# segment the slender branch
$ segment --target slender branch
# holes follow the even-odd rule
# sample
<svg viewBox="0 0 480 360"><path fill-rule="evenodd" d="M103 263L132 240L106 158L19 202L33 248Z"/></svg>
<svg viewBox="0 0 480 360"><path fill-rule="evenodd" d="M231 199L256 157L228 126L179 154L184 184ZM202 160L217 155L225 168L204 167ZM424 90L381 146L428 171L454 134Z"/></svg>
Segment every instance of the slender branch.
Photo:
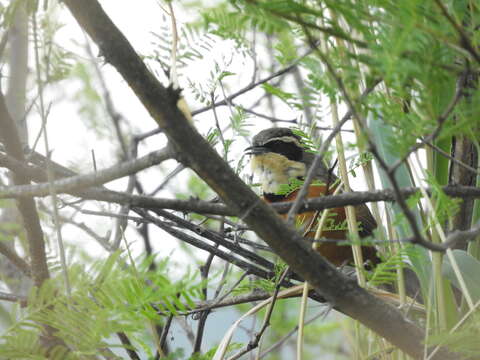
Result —
<svg viewBox="0 0 480 360"><path fill-rule="evenodd" d="M5 244L4 242L0 241L0 253L3 255L13 264L20 270L22 271L22 273L28 277L32 277L30 265L22 258L12 249Z"/></svg>
<svg viewBox="0 0 480 360"><path fill-rule="evenodd" d="M167 340L168 334L172 324L173 316L174 318L173 314L170 314L167 318L167 319L163 327L159 343L160 343L160 349L161 349L165 352L163 353L167 353Z"/></svg>
<svg viewBox="0 0 480 360"><path fill-rule="evenodd" d="M56 234L57 246L67 295L71 296L71 288L69 276L69 272L66 259L64 243L59 219L58 202L58 197L52 183L54 179L53 172L51 168L49 139L48 135L47 126L48 110L46 109L44 97L44 85L41 74L38 33L37 20L37 13L35 12L31 15L32 21L34 57L35 66L36 80L38 92L40 116L42 120L42 128L40 132L43 133L44 146L46 154L49 154L46 168L47 174L49 195L51 199L53 210L52 218ZM48 79L48 67L45 75Z"/></svg>
<svg viewBox="0 0 480 360"><path fill-rule="evenodd" d="M21 306L26 306L27 304L27 297L20 295L13 294L2 292L0 290L0 300L11 302L17 302L21 304Z"/></svg>
<svg viewBox="0 0 480 360"><path fill-rule="evenodd" d="M437 146L430 142L424 141L426 140L420 140L424 143L443 156L447 158L451 161L455 163L472 173L478 175L480 175L480 170L476 169L473 167L463 162L456 158L456 157L452 156Z"/></svg>
<svg viewBox="0 0 480 360"><path fill-rule="evenodd" d="M274 269L274 264L253 252L243 248L237 243L226 240L223 235L214 231L191 223L183 219L168 212L160 210L152 210L158 215L175 222L178 225L196 233L203 237L229 249L236 254L256 263L261 266L273 271Z"/></svg>
<svg viewBox="0 0 480 360"><path fill-rule="evenodd" d="M138 142L133 139L130 148L126 142L125 137L122 133L121 122L126 122L126 120L122 114L118 112L113 103L111 94L108 88L104 75L100 69L99 65L94 56L88 39L87 39L85 46L87 53L92 61L94 69L102 90L105 109L114 127L116 137L120 146L122 152L121 159L126 160L131 160L137 157L137 148ZM108 245L110 251L115 251L119 246L128 221L121 219L116 219L111 244ZM135 174L129 175L126 192L130 194L133 192L136 179ZM127 214L130 210L129 205L123 205L119 211L119 214Z"/></svg>
<svg viewBox="0 0 480 360"><path fill-rule="evenodd" d="M292 64L285 67L264 78L254 82L253 81L243 88L239 90L220 101L211 104L202 108L192 111L192 116L202 113L211 109L215 107L222 106L226 106L232 103L232 100L239 96L244 94L260 85L268 82L289 72L295 68L301 60L310 55L314 50L310 49L302 55L299 58L292 62Z"/></svg>
<svg viewBox="0 0 480 360"><path fill-rule="evenodd" d="M206 322L209 314L211 313L210 309L206 309L200 313L197 326L197 330L196 334L193 348L192 355L201 351L201 346L203 338L205 327ZM207 292L208 276L213 259L215 254L210 253L205 264L201 266L200 271L201 277L204 282L204 285L202 291L205 301L207 298ZM218 248L218 245L215 246Z"/></svg>
<svg viewBox="0 0 480 360"><path fill-rule="evenodd" d="M19 197L46 196L50 194L51 186L57 193L73 191L83 188L100 185L125 176L136 173L142 170L158 164L168 159L171 159L173 155L169 148L164 149L152 152L140 158L127 161L99 171L87 174L74 176L54 181L50 183L34 185L20 185L4 189L0 189L0 198Z"/></svg>
<svg viewBox="0 0 480 360"><path fill-rule="evenodd" d="M17 200L16 204L22 219L28 246L28 251L30 258L30 268L33 281L36 287L40 288L50 277L47 261L44 236L35 202L32 198L22 198ZM3 94L0 91L0 140L5 146L6 153L21 162L25 161L22 144L15 123L8 111ZM48 352L55 347L69 351L68 347L63 340L54 336L54 329L48 325L42 324L44 331L43 342L42 346ZM18 186L28 186L30 179L19 174L13 172L13 183ZM49 186L47 183L47 191Z"/></svg>
<svg viewBox="0 0 480 360"><path fill-rule="evenodd" d="M268 355L272 352L280 347L291 337L298 331L299 326L297 324L293 329L272 345L259 354L258 359L262 359ZM309 319L305 321L304 326L305 326L311 323L321 317L325 317L325 311L322 311Z"/></svg>
<svg viewBox="0 0 480 360"><path fill-rule="evenodd" d="M126 120L122 114L118 112L115 106L109 89L105 77L100 68L98 60L96 60L89 42L86 38L85 48L88 55L91 60L92 65L99 83L102 90L103 100L105 109L114 127L116 137L119 143L122 150L123 156L127 157L128 151L128 147L126 143L125 139L122 133L120 124L122 121L126 122Z"/></svg>
<svg viewBox="0 0 480 360"><path fill-rule="evenodd" d="M222 296L219 296L221 289L223 283L224 283L226 275L226 271L225 271L222 277L223 278L216 291L215 296L212 301L212 306L211 304L210 308L214 307L218 304L225 300L230 293L232 293L248 274L247 272L244 272L236 282L231 286L229 290L225 292Z"/></svg>
<svg viewBox="0 0 480 360"><path fill-rule="evenodd" d="M255 334L254 338L242 349L238 351L235 355L231 356L228 360L234 360L238 359L247 353L258 347L258 346L263 335L266 330L270 325L270 320L273 313L273 310L276 303L278 294L280 290L280 285L283 281L290 270L288 266L283 272L276 283L275 289L270 303L268 306L264 320L262 326L259 331Z"/></svg>
<svg viewBox="0 0 480 360"><path fill-rule="evenodd" d="M170 224L163 222L142 210L134 209L147 220L178 239L205 251L209 252L226 261L233 264L250 273L265 279L271 279L275 274L271 271L266 271L256 266L238 258L234 255L225 252L185 233L176 229Z"/></svg>
<svg viewBox="0 0 480 360"><path fill-rule="evenodd" d="M118 332L117 335L118 336L131 360L141 360L141 358L140 358L127 335L123 332Z"/></svg>
<svg viewBox="0 0 480 360"><path fill-rule="evenodd" d="M161 183L152 191L147 195L152 196L154 195L164 188L170 181L185 169L185 165L179 164L173 171L166 176L165 177Z"/></svg>
<svg viewBox="0 0 480 360"><path fill-rule="evenodd" d="M452 248L460 242L464 242L475 239L480 233L480 220L471 229L465 230L457 230L450 233L447 237L446 241L441 244L445 247L445 251L448 248Z"/></svg>
<svg viewBox="0 0 480 360"><path fill-rule="evenodd" d="M270 116L259 113L252 110L244 107L241 105L231 102L232 105L238 108L247 113L254 115L254 116L268 120L274 123L279 122L290 123L294 124L298 123L296 118L290 119L280 119Z"/></svg>
<svg viewBox="0 0 480 360"><path fill-rule="evenodd" d="M41 286L44 281L49 278L49 272L47 264L43 232L37 210L33 199L29 198L17 199L17 205L22 218L26 233L28 248L31 260L31 273L36 286ZM0 127L3 131L0 131L0 139L4 145L7 154L21 162L24 162L23 148L21 144L15 124L7 109L3 94L0 93ZM13 173L13 182L18 186L28 186L29 179L19 174ZM48 193L48 184L46 188Z"/></svg>
<svg viewBox="0 0 480 360"><path fill-rule="evenodd" d="M187 315L199 312L208 309L212 309L219 308L248 303L254 302L267 299L271 297L271 293L263 290L256 289L250 293L233 296L225 298L220 301L216 300L211 300L207 301L197 302L194 309L192 309L185 313L182 313L182 315Z"/></svg>
<svg viewBox="0 0 480 360"><path fill-rule="evenodd" d="M109 231L104 237L96 233L83 222L77 222L72 219L74 218L68 218L59 214L59 219L62 223L66 223L78 228L87 234L95 240L107 251L111 251L111 247L108 242L109 236ZM40 209L48 214L52 215L52 212L47 207L40 203ZM82 213L87 213L86 210L80 209L78 210ZM114 216L119 214L111 214ZM110 217L110 213L109 216Z"/></svg>
<svg viewBox="0 0 480 360"><path fill-rule="evenodd" d="M458 82L455 93L443 113L438 117L437 122L437 127L431 134L424 138L421 142L417 143L410 147L405 155L389 168L389 171L392 173L396 171L407 159L411 154L423 146L423 142L428 143L436 139L436 138L440 133L446 120L449 117L464 94L464 83L463 81L459 83Z"/></svg>
<svg viewBox="0 0 480 360"><path fill-rule="evenodd" d="M297 13L293 14L292 13L274 9L269 7L267 11L276 16L298 24L302 27L325 33L326 35L341 39L353 43L358 46L364 48L368 46L364 41L353 38L340 28L326 27L317 25L317 23L306 21L301 18ZM249 2L256 5L260 8L263 8L262 3L257 0L245 0Z"/></svg>
<svg viewBox="0 0 480 360"><path fill-rule="evenodd" d="M371 202L387 201L391 202L396 200L396 192L392 189L385 189L383 190L343 193L335 195L329 195L306 200L304 205L299 210L303 212L315 210L320 210L351 205L358 205ZM448 196L456 198L480 198L480 188L471 186L445 186L440 189ZM419 188L413 187L399 189L398 193L405 198L410 196L421 190ZM279 203L272 206L280 213L285 213L292 206L292 202ZM432 194L437 189L426 188L427 194Z"/></svg>

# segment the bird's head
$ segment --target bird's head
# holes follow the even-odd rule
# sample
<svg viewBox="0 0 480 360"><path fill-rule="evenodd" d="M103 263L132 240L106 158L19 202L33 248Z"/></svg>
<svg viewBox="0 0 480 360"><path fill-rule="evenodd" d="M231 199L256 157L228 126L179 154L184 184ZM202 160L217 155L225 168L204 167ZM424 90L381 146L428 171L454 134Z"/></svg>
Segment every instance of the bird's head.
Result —
<svg viewBox="0 0 480 360"><path fill-rule="evenodd" d="M302 161L304 153L304 148L301 142L301 138L290 129L286 128L270 128L262 131L253 137L252 146L245 149L246 153L252 156L251 162L252 170L259 178L261 182L264 194L274 194L278 192L282 184L288 184L292 178L300 179L306 174L306 165Z"/></svg>
<svg viewBox="0 0 480 360"><path fill-rule="evenodd" d="M262 131L253 137L252 142L252 146L245 149L246 153L253 156L271 153L279 154L290 160L295 161L300 161L302 157L304 149L301 143L301 138L288 128L270 128Z"/></svg>

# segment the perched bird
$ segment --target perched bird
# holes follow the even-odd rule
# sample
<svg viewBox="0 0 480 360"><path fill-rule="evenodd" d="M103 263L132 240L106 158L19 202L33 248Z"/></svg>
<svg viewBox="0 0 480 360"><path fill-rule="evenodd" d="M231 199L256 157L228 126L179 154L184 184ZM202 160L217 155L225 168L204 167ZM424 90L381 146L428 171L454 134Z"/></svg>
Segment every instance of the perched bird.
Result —
<svg viewBox="0 0 480 360"><path fill-rule="evenodd" d="M263 198L270 203L291 201L295 200L300 189L291 188L293 183L301 183L314 159L314 154L307 152L301 138L288 128L270 128L262 131L253 137L252 146L245 149L246 153L252 156L251 161L252 170L259 178L263 192ZM347 239L347 228L345 208L335 208L329 210L329 215L321 233L322 237L328 239L343 240ZM325 165L321 164L316 171L315 182L308 188L308 198L318 197L333 194L338 184L337 178ZM348 263L353 263L353 255L351 246L338 244L334 241L331 242L321 242L315 247L324 257L336 266ZM363 204L355 207L356 216L362 238L371 235L377 225L367 206ZM317 210L296 215L296 224L305 237L313 238L315 236L319 215ZM370 262L374 265L380 262L374 246L362 246L363 259Z"/></svg>

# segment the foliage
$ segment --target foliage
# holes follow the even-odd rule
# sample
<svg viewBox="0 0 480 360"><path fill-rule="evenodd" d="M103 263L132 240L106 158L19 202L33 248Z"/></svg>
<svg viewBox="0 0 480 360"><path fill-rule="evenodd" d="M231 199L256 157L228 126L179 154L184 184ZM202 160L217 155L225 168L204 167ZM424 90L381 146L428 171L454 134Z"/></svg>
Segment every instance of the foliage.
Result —
<svg viewBox="0 0 480 360"><path fill-rule="evenodd" d="M70 347L75 350L72 359L90 355L108 344L111 336L123 331L146 352L150 352L150 345L145 340L145 323L162 324L164 314L176 314L186 310L186 306L195 306L192 299L200 297L202 284L197 281L195 274L186 274L182 281L172 282L168 277L168 261L157 262L157 269L153 272L149 270L149 265L154 259L142 262L137 265L128 265L119 252L104 261L98 261L88 270L80 264L70 267L69 275L72 286L71 294L67 295L61 285L61 278L54 278L44 283L40 289L32 288L26 301L27 305L23 308L17 308L13 324L3 335L0 344L0 353L11 358L34 359L43 352L40 337L44 330L43 326L48 326ZM53 358L61 358L66 355L61 352Z"/></svg>

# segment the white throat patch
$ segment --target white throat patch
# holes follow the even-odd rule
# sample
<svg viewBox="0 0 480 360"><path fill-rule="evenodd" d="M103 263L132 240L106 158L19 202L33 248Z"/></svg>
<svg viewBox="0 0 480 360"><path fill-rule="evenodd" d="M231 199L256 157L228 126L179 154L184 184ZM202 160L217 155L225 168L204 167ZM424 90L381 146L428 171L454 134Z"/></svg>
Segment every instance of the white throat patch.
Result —
<svg viewBox="0 0 480 360"><path fill-rule="evenodd" d="M280 185L284 184L288 184L290 179L305 176L306 172L306 167L304 163L290 160L284 156L279 154L270 152L268 153L252 156L251 163L252 172L257 176L262 185L262 189L264 193L277 193L280 189Z"/></svg>

